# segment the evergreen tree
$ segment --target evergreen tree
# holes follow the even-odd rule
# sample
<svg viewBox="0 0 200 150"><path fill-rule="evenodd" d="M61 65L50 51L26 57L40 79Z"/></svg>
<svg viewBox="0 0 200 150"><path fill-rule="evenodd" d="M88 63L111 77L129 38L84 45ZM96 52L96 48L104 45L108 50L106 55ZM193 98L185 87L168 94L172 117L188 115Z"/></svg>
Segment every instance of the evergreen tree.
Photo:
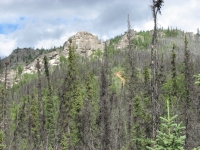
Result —
<svg viewBox="0 0 200 150"><path fill-rule="evenodd" d="M164 54L162 53L160 66L159 73L158 78L159 76L159 87L162 87L162 86L165 82L166 78L165 70L164 61ZM159 88L159 89L160 89L161 88Z"/></svg>
<svg viewBox="0 0 200 150"><path fill-rule="evenodd" d="M184 79L185 93L184 98L185 96L184 105L184 111L183 109L184 117L184 121L186 129L185 128L186 133L185 144L185 149L188 149L189 145L189 125L190 127L189 122L190 117L189 112L191 104L190 86L191 75L190 74L190 56L188 48L188 41L186 36L185 35L184 47L185 45L184 50Z"/></svg>
<svg viewBox="0 0 200 150"><path fill-rule="evenodd" d="M20 110L19 108L20 112L19 110L16 119L15 117L16 121L16 127L14 132L14 136L17 136L15 137L14 137L14 141L15 145L13 145L17 147L21 146L22 142L23 141L27 139L28 139L27 133L28 135L27 125L26 127L27 123L27 115L26 117L27 111L27 104L25 100L27 99L24 96L21 100L20 107L19 106ZM18 136L19 134L19 138Z"/></svg>
<svg viewBox="0 0 200 150"><path fill-rule="evenodd" d="M2 130L0 130L0 150L2 150L6 147L5 146L3 143L5 136Z"/></svg>
<svg viewBox="0 0 200 150"><path fill-rule="evenodd" d="M42 92L41 77L41 68L40 61L41 60L37 59L37 63L36 65L38 77L38 84L37 88L38 92L37 90L38 94L38 107L39 111L38 109L39 113L40 125L39 129L40 127L40 138L42 146L44 146L45 138L45 118L44 109L44 105L42 99Z"/></svg>
<svg viewBox="0 0 200 150"><path fill-rule="evenodd" d="M47 56L44 57L44 62L45 74L47 79L48 89L47 94L47 98L45 102L45 108L46 110L45 115L46 113L45 119L46 119L45 123L47 134L47 135L49 146L53 146L54 144L54 131L55 127L54 122L54 106L53 102L51 86L50 79L49 68L48 63Z"/></svg>
<svg viewBox="0 0 200 150"><path fill-rule="evenodd" d="M134 141L133 145L134 149L141 149L143 144L145 145L146 143L144 142L145 140L143 136L144 134L142 128L142 123L144 119L143 116L144 118L144 116L141 105L141 100L139 96L137 94L133 100L133 121L134 123L132 131L133 133L133 143Z"/></svg>
<svg viewBox="0 0 200 150"><path fill-rule="evenodd" d="M30 121L30 127L31 135L30 135L32 140L31 142L33 143L33 147L37 149L38 147L39 149L40 141L40 136L41 138L40 133L41 135L40 130L40 122L41 124L39 116L40 115L39 112L39 106L37 101L35 97L32 94L32 97L30 99L29 109L30 109L29 117Z"/></svg>
<svg viewBox="0 0 200 150"><path fill-rule="evenodd" d="M172 103L171 99L175 97L177 96L177 83L176 79L177 81L176 77L177 79L176 66L176 56L175 49L176 45L174 44L173 43L173 47L171 55L171 71L172 85L172 93L171 94L172 98L170 96L170 102L169 102L171 107Z"/></svg>
<svg viewBox="0 0 200 150"><path fill-rule="evenodd" d="M133 45L131 41L132 36L131 33L131 27L129 17L128 15L127 25L128 25L127 37L128 41L127 54L127 65L126 69L127 77L127 82L126 86L127 90L127 112L127 132L128 130L127 137L127 143L128 147L130 150L133 149L132 138L133 119L133 100L135 96L135 81L137 81L136 76L136 69L134 64L133 51Z"/></svg>
<svg viewBox="0 0 200 150"><path fill-rule="evenodd" d="M143 100L144 102L143 111L144 109L143 114L143 118L145 126L144 133L145 137L144 135L144 140L148 141L146 143L147 146L149 144L149 140L151 137L151 128L152 120L151 122L152 117L149 113L151 110L150 95L151 91L150 90L150 72L146 63L145 61L145 65L143 71L144 85L143 90L144 88L144 100Z"/></svg>
<svg viewBox="0 0 200 150"><path fill-rule="evenodd" d="M67 139L67 145L69 149L75 149L80 140L80 112L82 108L83 102L81 90L81 85L79 81L78 73L77 58L76 60L75 50L73 46L72 45L72 41L73 40L69 39L69 43L70 43L69 47L67 71L67 74L64 80L63 89L60 103L58 120L59 122L59 133L60 141L63 141L63 139Z"/></svg>
<svg viewBox="0 0 200 150"><path fill-rule="evenodd" d="M110 129L111 131L110 123L111 117L110 112L109 108L110 109L108 93L109 88L108 73L108 51L107 46L105 43L105 48L103 60L103 65L101 67L101 77L100 94L100 132L102 132L101 139L102 146L101 147L102 150L106 150L111 148L111 134Z"/></svg>
<svg viewBox="0 0 200 150"><path fill-rule="evenodd" d="M83 146L82 149L92 149L92 145L93 145L92 141L94 140L96 125L97 124L94 124L96 118L95 117L96 114L95 109L94 102L95 104L95 93L96 93L94 84L94 80L93 76L91 72L89 72L88 71L87 76L85 83L86 88L84 101L83 108L81 112L81 138Z"/></svg>
<svg viewBox="0 0 200 150"><path fill-rule="evenodd" d="M161 121L162 119L161 128L160 126L161 129L156 132L158 132L155 141L152 141L153 145L154 143L154 148L148 147L146 147L150 150L184 150L184 144L185 136L182 134L184 127L182 127L181 123L178 124L174 121L177 117L177 115L176 115L172 117L170 115L169 105L169 101L167 99L167 117L160 117Z"/></svg>
<svg viewBox="0 0 200 150"><path fill-rule="evenodd" d="M150 89L150 73L148 69L146 61L145 60L145 65L143 71L144 85L144 97L148 99L149 99L150 92L149 87Z"/></svg>

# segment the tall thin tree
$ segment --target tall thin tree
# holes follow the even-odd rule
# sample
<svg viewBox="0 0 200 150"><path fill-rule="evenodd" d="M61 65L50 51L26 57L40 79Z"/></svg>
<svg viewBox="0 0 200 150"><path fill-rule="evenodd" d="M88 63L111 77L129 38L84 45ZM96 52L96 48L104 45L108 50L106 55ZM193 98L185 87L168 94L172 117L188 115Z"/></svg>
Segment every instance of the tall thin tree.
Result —
<svg viewBox="0 0 200 150"><path fill-rule="evenodd" d="M158 127L158 93L158 61L157 54L158 56L157 45L157 15L158 13L161 14L161 10L160 10L164 2L164 0L152 0L152 4L151 7L154 20L154 27L152 39L151 57L151 77L152 75L151 82L151 92L152 110L152 122L153 126L152 137L154 141L156 138L156 131Z"/></svg>
<svg viewBox="0 0 200 150"><path fill-rule="evenodd" d="M53 102L52 93L50 79L49 69L48 60L47 56L45 54L44 61L45 75L46 75L48 87L47 99L46 104L46 116L45 120L46 119L45 123L47 132L47 136L49 145L53 146L54 144L54 127L55 129L54 122L54 106Z"/></svg>
<svg viewBox="0 0 200 150"><path fill-rule="evenodd" d="M42 99L42 92L41 77L41 73L40 71L41 67L39 59L37 59L36 68L37 68L38 78L38 88L37 86L38 90L38 102L39 108L38 106L39 111L40 127L40 133L41 143L44 144L45 136L45 126L44 128L45 122L44 111Z"/></svg>
<svg viewBox="0 0 200 150"><path fill-rule="evenodd" d="M186 136L185 141L185 149L188 149L189 147L189 122L190 118L189 111L191 104L190 86L191 75L190 74L190 54L188 48L188 41L186 36L185 35L184 48L184 77L185 93L185 99L184 106L185 128L185 132Z"/></svg>
<svg viewBox="0 0 200 150"><path fill-rule="evenodd" d="M101 149L104 150L112 149L111 148L110 126L111 115L110 114L109 107L108 86L109 85L108 82L108 51L106 43L105 44L105 49L104 53L103 62L101 69L101 78L100 101L100 128L102 133L101 138L102 145Z"/></svg>

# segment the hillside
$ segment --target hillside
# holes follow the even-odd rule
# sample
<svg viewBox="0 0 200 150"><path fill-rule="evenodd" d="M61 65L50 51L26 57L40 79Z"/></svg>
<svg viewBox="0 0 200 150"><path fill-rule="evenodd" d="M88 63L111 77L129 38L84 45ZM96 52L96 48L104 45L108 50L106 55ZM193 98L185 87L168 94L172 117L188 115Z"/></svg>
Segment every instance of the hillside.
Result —
<svg viewBox="0 0 200 150"><path fill-rule="evenodd" d="M60 61L60 56L68 57L68 41L66 41L63 45L63 47L55 48L49 50L41 49L37 49L35 50L30 48L26 48L20 49L20 48L13 50L13 52L7 57L2 60L1 64L4 66L5 62L9 62L8 68L8 72L7 83L8 87L12 87L14 83L18 83L20 77L18 75L18 66L22 67L22 71L20 74L22 75L26 73L30 73L31 74L36 73L37 70L35 66L38 58L42 64L43 63L43 59L45 55L47 56L49 60L50 66L54 66L59 65ZM100 41L97 37L88 32L82 31L71 37L69 38L73 40L73 45L75 48L77 53L83 56L88 55L86 56L90 56L92 52L99 49L102 50L104 49L104 43ZM0 81L4 82L5 75L4 71L0 76Z"/></svg>
<svg viewBox="0 0 200 150"><path fill-rule="evenodd" d="M16 49L7 58L3 59L1 63L9 62L7 73L7 86L5 89L5 66L0 78L1 121L2 120L0 136L4 136L2 144L12 150L35 149L47 149L62 150L66 149L75 150L93 150L100 149L107 150L106 146L113 150L145 149L152 144L154 124L157 130L165 133L166 137L174 137L178 140L182 146L186 137L179 138L187 134L187 150L190 150L200 145L199 106L199 97L200 89L198 77L193 76L199 74L200 66L200 40L198 36L175 29L171 30L163 30L159 29L157 36L158 38L153 61L151 55L152 48L151 44L153 31L141 31L129 30L125 33L103 42L90 33L83 31L76 34L71 37L63 43L63 47L56 48L52 51L28 49ZM159 117L167 118L168 125L163 125ZM152 101L152 84L156 90L153 101ZM174 115L179 115L175 120L171 119ZM153 70L151 64L157 64ZM187 127L187 129L180 128L183 126ZM161 129L167 128L166 131ZM178 126L181 121L183 123Z"/></svg>

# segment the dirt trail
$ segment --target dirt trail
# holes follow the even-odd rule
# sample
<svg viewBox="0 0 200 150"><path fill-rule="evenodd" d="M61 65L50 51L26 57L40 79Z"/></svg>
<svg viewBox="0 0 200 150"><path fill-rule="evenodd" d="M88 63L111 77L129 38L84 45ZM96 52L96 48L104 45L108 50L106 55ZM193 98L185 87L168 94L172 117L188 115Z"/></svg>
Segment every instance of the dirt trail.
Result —
<svg viewBox="0 0 200 150"><path fill-rule="evenodd" d="M119 71L114 74L119 78L120 78L120 80L122 81L123 87L125 84L125 80L122 76L121 72Z"/></svg>

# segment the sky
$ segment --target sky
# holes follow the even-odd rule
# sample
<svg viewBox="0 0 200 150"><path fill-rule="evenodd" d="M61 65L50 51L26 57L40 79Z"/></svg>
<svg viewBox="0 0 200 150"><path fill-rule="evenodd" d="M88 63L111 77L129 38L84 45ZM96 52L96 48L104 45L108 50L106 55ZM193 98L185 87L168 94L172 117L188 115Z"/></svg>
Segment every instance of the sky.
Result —
<svg viewBox="0 0 200 150"><path fill-rule="evenodd" d="M70 37L80 31L86 31L91 33L103 41L110 38L123 34L127 29L127 16L129 13L132 30L133 29L137 31L146 30L153 30L153 19L150 6L151 4L151 0L0 0L0 56L8 56L12 51L18 47L21 48L27 47L38 48L50 48L54 46L61 46ZM158 27L168 28L168 26L190 32L196 33L198 28L200 28L200 0L164 0L164 4L161 9L162 15L158 15Z"/></svg>

